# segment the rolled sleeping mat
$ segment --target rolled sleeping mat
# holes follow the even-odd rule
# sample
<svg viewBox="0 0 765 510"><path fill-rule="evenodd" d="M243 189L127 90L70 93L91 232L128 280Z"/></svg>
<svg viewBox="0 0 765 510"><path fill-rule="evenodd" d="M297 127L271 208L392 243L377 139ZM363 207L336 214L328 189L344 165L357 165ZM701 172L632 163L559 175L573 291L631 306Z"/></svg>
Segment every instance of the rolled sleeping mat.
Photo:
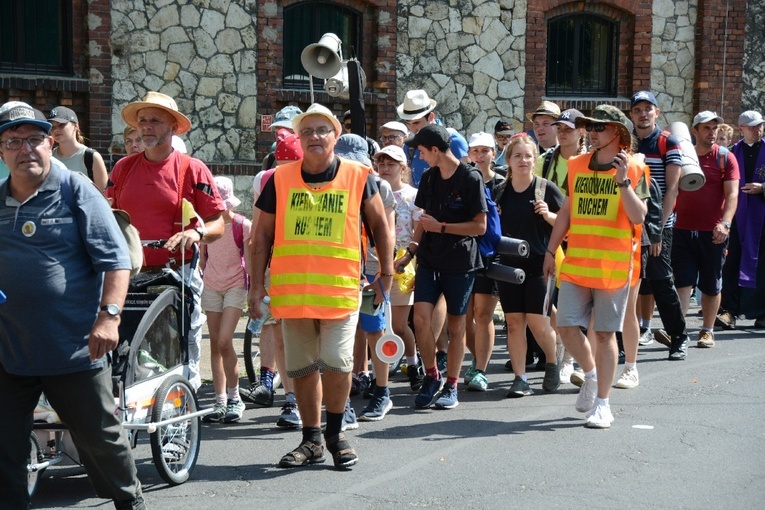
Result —
<svg viewBox="0 0 765 510"><path fill-rule="evenodd" d="M516 284L522 284L525 280L525 272L521 269L501 264L491 263L485 272L486 276L495 280Z"/></svg>
<svg viewBox="0 0 765 510"><path fill-rule="evenodd" d="M686 124L678 121L674 122L670 125L670 131L679 141L682 154L681 175L679 181L679 188L685 191L696 191L705 185L705 176L700 167L699 160L692 142L690 133Z"/></svg>
<svg viewBox="0 0 765 510"><path fill-rule="evenodd" d="M500 255L513 256L528 258L529 254L529 248L528 241L502 236L496 248L496 250Z"/></svg>

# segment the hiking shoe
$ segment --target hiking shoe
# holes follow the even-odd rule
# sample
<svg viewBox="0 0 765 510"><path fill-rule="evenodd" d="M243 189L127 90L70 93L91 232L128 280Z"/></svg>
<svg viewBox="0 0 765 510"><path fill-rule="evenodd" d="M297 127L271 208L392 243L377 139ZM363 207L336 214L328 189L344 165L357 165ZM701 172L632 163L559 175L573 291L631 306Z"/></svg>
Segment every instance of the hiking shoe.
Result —
<svg viewBox="0 0 765 510"><path fill-rule="evenodd" d="M697 345L698 348L711 348L715 347L715 341L713 332L705 330L701 330L699 334Z"/></svg>
<svg viewBox="0 0 765 510"><path fill-rule="evenodd" d="M516 376L512 384L510 389L506 395L507 398L519 398L533 394L533 390L531 390L530 386L527 381L524 381L520 376Z"/></svg>
<svg viewBox="0 0 765 510"><path fill-rule="evenodd" d="M572 363L563 362L560 369L560 375L559 373L561 383L571 383L571 376L574 371L574 364Z"/></svg>
<svg viewBox="0 0 765 510"><path fill-rule="evenodd" d="M615 384L615 388L626 389L632 389L636 388L639 384L638 372L636 368L625 368Z"/></svg>
<svg viewBox="0 0 765 510"><path fill-rule="evenodd" d="M714 325L720 327L725 330L734 330L736 326L736 317L729 312L725 311L720 313L716 316Z"/></svg>
<svg viewBox="0 0 765 510"><path fill-rule="evenodd" d="M441 389L444 381L443 378L435 379L427 375L425 375L422 381L421 387L415 399L414 404L415 408L428 408L435 402L438 393Z"/></svg>
<svg viewBox="0 0 765 510"><path fill-rule="evenodd" d="M360 374L353 374L351 388L350 392L350 396L355 396L364 393L369 387L371 382L368 373L362 373Z"/></svg>
<svg viewBox="0 0 765 510"><path fill-rule="evenodd" d="M358 417L358 420L363 421L381 421L393 406L390 396L386 394L383 396L372 396L370 401Z"/></svg>
<svg viewBox="0 0 765 510"><path fill-rule="evenodd" d="M208 423L217 423L222 421L226 414L227 407L226 404L220 403L216 403L213 408L213 412L203 416L202 421Z"/></svg>
<svg viewBox="0 0 765 510"><path fill-rule="evenodd" d="M456 386L449 385L445 385L439 395L435 402L435 409L453 409L459 405L458 398L458 394Z"/></svg>
<svg viewBox="0 0 765 510"><path fill-rule="evenodd" d="M685 360L687 355L687 351L688 339L687 335L683 335L683 336L673 339L670 347L669 360L678 361Z"/></svg>
<svg viewBox="0 0 765 510"><path fill-rule="evenodd" d="M302 426L302 422L299 411L295 402L289 400L281 407L281 413L277 421L277 426L288 428L299 428Z"/></svg>
<svg viewBox="0 0 765 510"><path fill-rule="evenodd" d="M559 366L555 363L546 363L545 368L545 374L544 374L542 387L544 391L549 392L556 391L559 387L561 382L560 377L560 373Z"/></svg>
<svg viewBox="0 0 765 510"><path fill-rule="evenodd" d="M469 384L472 380L476 373L476 361L474 358L465 373L464 380L464 384Z"/></svg>
<svg viewBox="0 0 765 510"><path fill-rule="evenodd" d="M640 328L640 337L638 342L640 346L646 346L651 345L654 341L654 335L651 331L646 328Z"/></svg>
<svg viewBox="0 0 765 510"><path fill-rule="evenodd" d="M614 418L609 405L599 404L593 407L586 415L585 427L590 428L606 429L610 427L614 420Z"/></svg>
<svg viewBox="0 0 765 510"><path fill-rule="evenodd" d="M570 378L570 383L581 388L585 380L585 376L583 370L575 370L571 373Z"/></svg>
<svg viewBox="0 0 765 510"><path fill-rule="evenodd" d="M354 409L350 405L350 399L347 399L346 406L343 417L341 428L341 432L345 432L347 430L353 430L359 428L359 426L356 415Z"/></svg>
<svg viewBox="0 0 765 510"><path fill-rule="evenodd" d="M406 375L407 375L409 381L410 387L412 391L419 391L422 386L424 375L424 370L422 366L421 359L417 365L407 367Z"/></svg>
<svg viewBox="0 0 765 510"><path fill-rule="evenodd" d="M437 351L436 355L436 359L437 367L442 376L445 377L447 373L447 353L443 351Z"/></svg>
<svg viewBox="0 0 765 510"><path fill-rule="evenodd" d="M478 391L483 392L487 390L488 386L488 381L485 373L481 372L476 372L473 377L469 382L467 388L471 391Z"/></svg>
<svg viewBox="0 0 765 510"><path fill-rule="evenodd" d="M597 394L597 381L592 378L585 379L579 391L575 406L575 409L579 412L585 413L589 411L593 408L595 399Z"/></svg>
<svg viewBox="0 0 765 510"><path fill-rule="evenodd" d="M226 413L223 419L223 423L234 423L239 422L243 415L245 408L245 403L241 400L228 400L226 408Z"/></svg>
<svg viewBox="0 0 765 510"><path fill-rule="evenodd" d="M363 398L366 399L370 399L372 396L376 387L376 378L372 378L370 381L369 385L363 392Z"/></svg>
<svg viewBox="0 0 765 510"><path fill-rule="evenodd" d="M671 338L667 332L663 329L659 329L659 330L655 332L654 337L655 340L666 347L671 347Z"/></svg>

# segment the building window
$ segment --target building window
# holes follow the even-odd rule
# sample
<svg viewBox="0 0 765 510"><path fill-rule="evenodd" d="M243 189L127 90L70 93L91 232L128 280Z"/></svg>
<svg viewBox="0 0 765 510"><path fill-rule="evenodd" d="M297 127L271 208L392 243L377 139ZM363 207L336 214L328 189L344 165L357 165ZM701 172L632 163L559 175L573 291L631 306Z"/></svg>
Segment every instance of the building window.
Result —
<svg viewBox="0 0 765 510"><path fill-rule="evenodd" d="M72 74L72 2L64 0L3 0L0 4L0 72L18 72L34 74Z"/></svg>
<svg viewBox="0 0 765 510"><path fill-rule="evenodd" d="M576 14L560 16L552 19L548 22L547 95L617 96L617 84L616 63L618 59L618 24L608 19L592 14Z"/></svg>
<svg viewBox="0 0 765 510"><path fill-rule="evenodd" d="M308 1L285 7L284 12L284 88L301 89L309 89L309 77L301 62L300 57L304 48L310 44L317 43L323 34L330 32L338 36L342 42L342 53L345 60L355 56L361 63L361 29L362 17L360 13L346 7L325 2L318 2ZM323 87L323 80L314 78L314 86L319 88Z"/></svg>

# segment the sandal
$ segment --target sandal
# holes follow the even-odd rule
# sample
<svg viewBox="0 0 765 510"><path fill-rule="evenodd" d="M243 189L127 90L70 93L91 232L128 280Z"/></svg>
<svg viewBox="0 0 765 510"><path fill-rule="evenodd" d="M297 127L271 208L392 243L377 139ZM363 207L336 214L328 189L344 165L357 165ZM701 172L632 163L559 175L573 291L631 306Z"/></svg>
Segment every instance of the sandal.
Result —
<svg viewBox="0 0 765 510"><path fill-rule="evenodd" d="M304 441L294 450L284 455L279 462L278 466L282 468L296 467L300 467L312 464L321 463L325 462L324 449L321 444L316 444L310 441Z"/></svg>
<svg viewBox="0 0 765 510"><path fill-rule="evenodd" d="M358 462L358 457L355 451L350 445L343 433L341 433L331 438L326 438L327 449L332 455L335 468L340 469L346 469L354 465Z"/></svg>

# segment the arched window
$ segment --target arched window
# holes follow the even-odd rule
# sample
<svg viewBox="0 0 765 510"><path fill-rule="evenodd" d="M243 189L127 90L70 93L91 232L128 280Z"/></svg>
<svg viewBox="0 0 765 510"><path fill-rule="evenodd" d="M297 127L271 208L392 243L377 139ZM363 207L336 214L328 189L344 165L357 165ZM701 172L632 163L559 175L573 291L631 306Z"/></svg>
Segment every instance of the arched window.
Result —
<svg viewBox="0 0 765 510"><path fill-rule="evenodd" d="M575 14L555 17L548 22L547 95L617 96L617 78L618 46L619 36L617 23L606 18L591 14Z"/></svg>
<svg viewBox="0 0 765 510"><path fill-rule="evenodd" d="M323 34L330 32L338 36L342 42L342 53L345 60L355 56L362 63L361 27L362 19L361 14L349 8L327 2L313 1L308 1L285 7L284 12L284 88L309 89L308 75L301 62L300 57L304 48L310 44L317 43ZM314 86L321 88L324 80L315 79Z"/></svg>
<svg viewBox="0 0 765 510"><path fill-rule="evenodd" d="M5 0L0 3L0 72L20 72L34 74L72 74L72 2L64 0Z"/></svg>

